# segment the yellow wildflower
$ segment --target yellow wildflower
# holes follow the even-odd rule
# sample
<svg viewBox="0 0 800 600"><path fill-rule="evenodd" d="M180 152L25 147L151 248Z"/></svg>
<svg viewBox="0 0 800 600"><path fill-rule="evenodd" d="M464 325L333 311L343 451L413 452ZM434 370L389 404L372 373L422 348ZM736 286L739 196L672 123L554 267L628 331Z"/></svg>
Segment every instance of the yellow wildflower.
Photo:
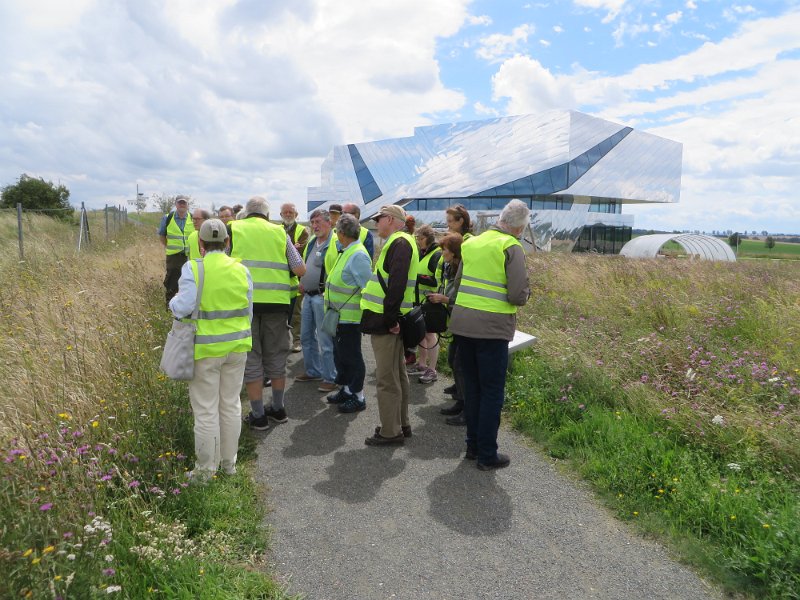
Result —
<svg viewBox="0 0 800 600"><path fill-rule="evenodd" d="M32 558L31 564L34 564L32 565L38 564L41 560L41 558L37 557L33 559Z"/></svg>
<svg viewBox="0 0 800 600"><path fill-rule="evenodd" d="M97 421L92 421L91 424L93 428L97 428L99 426L99 422Z"/></svg>
<svg viewBox="0 0 800 600"><path fill-rule="evenodd" d="M56 549L55 548L53 545L50 545L43 549L42 553L45 554L52 552Z"/></svg>
<svg viewBox="0 0 800 600"><path fill-rule="evenodd" d="M30 548L24 552L22 556L25 558L26 558L32 554L34 549Z"/></svg>

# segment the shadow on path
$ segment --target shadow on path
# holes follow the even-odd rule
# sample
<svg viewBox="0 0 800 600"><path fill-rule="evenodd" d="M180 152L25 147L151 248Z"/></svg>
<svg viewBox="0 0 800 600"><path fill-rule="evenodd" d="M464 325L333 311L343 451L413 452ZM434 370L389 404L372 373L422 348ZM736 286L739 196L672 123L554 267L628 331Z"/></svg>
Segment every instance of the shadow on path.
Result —
<svg viewBox="0 0 800 600"><path fill-rule="evenodd" d="M433 480L427 488L430 504L429 514L436 520L451 529L461 534L474 537L496 536L506 532L512 527L513 504L510 496L502 487L498 486L495 472L482 472L477 470L473 461L462 460L456 469Z"/></svg>
<svg viewBox="0 0 800 600"><path fill-rule="evenodd" d="M315 490L325 495L339 499L349 504L364 503L374 498L383 482L399 475L406 468L406 460L393 458L392 448L372 448L364 447L363 449L335 452L333 464L326 468L329 479L312 485Z"/></svg>

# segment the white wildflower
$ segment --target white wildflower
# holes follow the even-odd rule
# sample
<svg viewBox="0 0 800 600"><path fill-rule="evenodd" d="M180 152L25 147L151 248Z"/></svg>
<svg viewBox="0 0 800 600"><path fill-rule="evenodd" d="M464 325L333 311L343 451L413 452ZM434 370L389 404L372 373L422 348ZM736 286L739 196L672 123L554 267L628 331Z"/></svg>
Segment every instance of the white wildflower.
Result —
<svg viewBox="0 0 800 600"><path fill-rule="evenodd" d="M724 423L724 419L722 415L718 415L714 416L711 422L716 425L722 426Z"/></svg>
<svg viewBox="0 0 800 600"><path fill-rule="evenodd" d="M727 466L730 470L737 471L741 471L741 466L737 463L728 463Z"/></svg>
<svg viewBox="0 0 800 600"><path fill-rule="evenodd" d="M780 378L778 377L772 377L767 380L768 382L773 383L780 381Z"/></svg>
<svg viewBox="0 0 800 600"><path fill-rule="evenodd" d="M105 561L110 563L114 561L114 557L111 555L106 555L104 558Z"/></svg>
<svg viewBox="0 0 800 600"><path fill-rule="evenodd" d="M119 585L113 585L106 588L106 594L110 594L121 591L122 587Z"/></svg>
<svg viewBox="0 0 800 600"><path fill-rule="evenodd" d="M686 377L689 381L693 381L694 380L696 376L696 372L691 368L689 368L686 373Z"/></svg>
<svg viewBox="0 0 800 600"><path fill-rule="evenodd" d="M76 555L73 553L71 553L66 556L66 557L68 560L73 561L76 559Z"/></svg>

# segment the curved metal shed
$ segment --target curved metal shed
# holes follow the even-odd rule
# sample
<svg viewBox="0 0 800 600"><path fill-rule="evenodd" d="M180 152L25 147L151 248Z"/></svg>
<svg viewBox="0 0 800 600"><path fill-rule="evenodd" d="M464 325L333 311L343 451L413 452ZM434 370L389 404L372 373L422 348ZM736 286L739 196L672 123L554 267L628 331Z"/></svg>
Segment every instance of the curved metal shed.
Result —
<svg viewBox="0 0 800 600"><path fill-rule="evenodd" d="M736 262L736 257L730 246L718 238L706 235L688 234L654 234L636 237L624 245L620 251L620 255L635 258L655 258L663 246L670 241L677 242L690 256L703 260L727 261Z"/></svg>

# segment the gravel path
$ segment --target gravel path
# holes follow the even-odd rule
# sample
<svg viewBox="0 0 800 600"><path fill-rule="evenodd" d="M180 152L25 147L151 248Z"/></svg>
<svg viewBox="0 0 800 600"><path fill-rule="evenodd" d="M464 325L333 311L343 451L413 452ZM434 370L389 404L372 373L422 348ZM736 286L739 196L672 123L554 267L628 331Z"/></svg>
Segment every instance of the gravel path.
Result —
<svg viewBox="0 0 800 600"><path fill-rule="evenodd" d="M390 598L413 599L581 599L585 598L692 599L721 597L691 571L673 561L661 546L636 536L602 509L587 491L558 472L547 459L506 428L501 429L499 447L513 458L511 468L493 472L479 472L472 461L463 460L463 429L446 425L438 410L447 403L441 390L451 382L443 378L427 387L412 380L412 437L400 448L370 448L362 443L378 423L371 349L365 337L368 409L356 415L343 415L328 405L314 383L289 383L287 410L290 420L259 435L256 478L267 485L270 510L266 520L274 531L271 561L280 580L288 585L289 591L316 600ZM290 378L303 372L301 353L290 358Z"/></svg>

